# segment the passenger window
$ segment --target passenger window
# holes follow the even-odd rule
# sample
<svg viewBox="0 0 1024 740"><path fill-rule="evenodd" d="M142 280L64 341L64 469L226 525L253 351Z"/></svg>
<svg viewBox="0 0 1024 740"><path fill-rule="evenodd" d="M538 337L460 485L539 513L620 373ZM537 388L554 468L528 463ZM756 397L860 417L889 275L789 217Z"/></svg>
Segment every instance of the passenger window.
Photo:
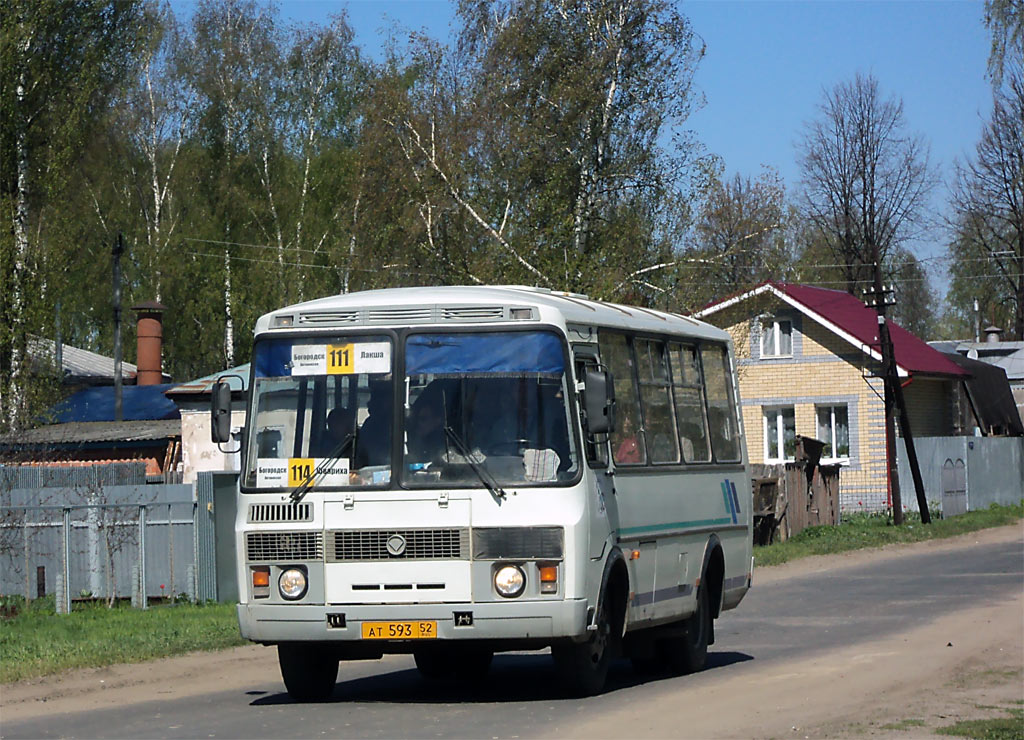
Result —
<svg viewBox="0 0 1024 740"><path fill-rule="evenodd" d="M735 462L740 460L739 433L727 351L723 347L713 346L706 346L701 349L702 363L704 369L712 446L716 461L724 462Z"/></svg>
<svg viewBox="0 0 1024 740"><path fill-rule="evenodd" d="M672 343L670 347L670 358L673 382L673 391L677 424L682 448L684 462L707 462L711 460L710 442L707 429L707 420L703 385L697 351L695 347Z"/></svg>
<svg viewBox="0 0 1024 740"><path fill-rule="evenodd" d="M634 376L634 366L631 348L627 337L622 334L602 332L599 336L599 343L602 361L613 374L616 404L616 427L610 436L612 453L616 464L625 466L642 464L646 462L645 446L641 437L642 429L638 394Z"/></svg>
<svg viewBox="0 0 1024 740"><path fill-rule="evenodd" d="M635 343L639 387L648 457L654 463L677 463L680 459L672 402L670 377L664 342L638 338Z"/></svg>

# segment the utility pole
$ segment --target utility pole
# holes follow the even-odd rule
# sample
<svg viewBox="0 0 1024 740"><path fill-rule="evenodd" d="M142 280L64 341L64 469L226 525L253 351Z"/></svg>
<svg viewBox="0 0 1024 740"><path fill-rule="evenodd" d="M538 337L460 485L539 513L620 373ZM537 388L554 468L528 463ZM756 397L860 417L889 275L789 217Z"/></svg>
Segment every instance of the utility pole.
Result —
<svg viewBox="0 0 1024 740"><path fill-rule="evenodd" d="M895 305L895 299L888 296L895 291L885 289L882 283L880 266L875 248L873 289L869 292L872 300L867 304L877 311L879 340L881 347L884 396L887 461L888 474L892 494L893 516L895 525L902 525L904 521L897 462L894 412L898 411L901 435L904 439L921 517L924 524L930 523L930 516L912 434L902 386L900 382L891 338L885 314L887 306Z"/></svg>
<svg viewBox="0 0 1024 740"><path fill-rule="evenodd" d="M114 420L119 422L123 420L122 391L122 358L121 335L121 271L120 260L124 250L122 235L120 231L112 251L113 263L113 306L114 328Z"/></svg>

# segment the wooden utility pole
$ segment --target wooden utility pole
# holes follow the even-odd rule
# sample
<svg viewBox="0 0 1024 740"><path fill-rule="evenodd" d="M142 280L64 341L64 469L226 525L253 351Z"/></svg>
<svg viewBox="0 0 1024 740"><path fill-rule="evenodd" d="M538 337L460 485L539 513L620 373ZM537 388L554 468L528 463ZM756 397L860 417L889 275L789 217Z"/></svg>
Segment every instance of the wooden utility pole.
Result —
<svg viewBox="0 0 1024 740"><path fill-rule="evenodd" d="M889 299L882 283L880 265L875 251L873 290L869 292L873 299L868 305L876 309L878 316L879 341L881 345L888 477L892 494L893 520L896 525L902 525L904 521L897 462L894 412L898 411L901 435L904 439L914 484L917 500L923 524L930 523L930 516L904 396L885 313L887 306L894 305L894 300Z"/></svg>
<svg viewBox="0 0 1024 740"><path fill-rule="evenodd" d="M114 421L123 421L122 388L122 358L121 335L121 269L120 260L124 250L122 235L120 231L112 251L113 261L113 306L114 328Z"/></svg>

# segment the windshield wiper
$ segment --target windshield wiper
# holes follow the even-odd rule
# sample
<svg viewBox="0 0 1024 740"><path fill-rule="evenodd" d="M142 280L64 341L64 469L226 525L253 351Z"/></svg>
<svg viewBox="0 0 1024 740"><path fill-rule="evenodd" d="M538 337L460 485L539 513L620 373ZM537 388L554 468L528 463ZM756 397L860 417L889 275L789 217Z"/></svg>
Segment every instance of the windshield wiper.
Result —
<svg viewBox="0 0 1024 740"><path fill-rule="evenodd" d="M480 481L489 491L496 498L503 499L507 499L507 493L497 482L489 472L479 466L474 459L473 455L468 449L464 442L450 426L445 425L444 430L446 435L452 442L456 448L457 452L465 459Z"/></svg>
<svg viewBox="0 0 1024 740"><path fill-rule="evenodd" d="M347 446L351 443L353 451L357 433L354 431L347 434L331 451L328 457L321 460L320 464L293 489L290 494L290 500L294 503L299 503L312 487L316 478L331 468L341 457Z"/></svg>

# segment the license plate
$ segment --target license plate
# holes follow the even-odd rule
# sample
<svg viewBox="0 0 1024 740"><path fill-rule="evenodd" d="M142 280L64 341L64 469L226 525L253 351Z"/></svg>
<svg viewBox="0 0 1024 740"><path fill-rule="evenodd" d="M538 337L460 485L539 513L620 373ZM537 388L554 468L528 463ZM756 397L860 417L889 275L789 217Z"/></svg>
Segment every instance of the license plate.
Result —
<svg viewBox="0 0 1024 740"><path fill-rule="evenodd" d="M388 621L384 622L363 622L361 626L361 635L363 639L427 639L436 638L436 621Z"/></svg>

